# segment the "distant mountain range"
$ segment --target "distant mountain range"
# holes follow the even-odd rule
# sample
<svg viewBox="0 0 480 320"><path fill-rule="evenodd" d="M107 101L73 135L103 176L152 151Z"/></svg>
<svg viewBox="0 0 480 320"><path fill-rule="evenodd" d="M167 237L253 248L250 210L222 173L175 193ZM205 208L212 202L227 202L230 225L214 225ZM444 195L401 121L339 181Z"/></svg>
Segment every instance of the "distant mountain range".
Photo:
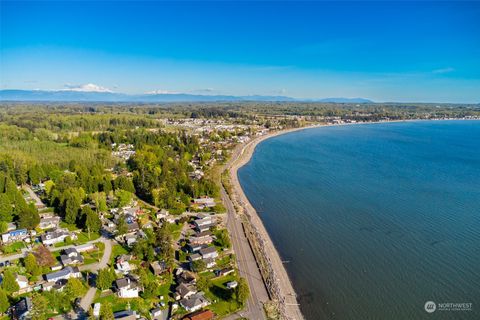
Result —
<svg viewBox="0 0 480 320"><path fill-rule="evenodd" d="M372 103L373 101L362 98L336 98L314 99L300 99L283 96L266 96L258 95L244 96L222 95L201 95L181 93L140 94L132 95L120 93L70 90L46 91L48 90L25 90L7 89L5 90L0 90L0 101L47 101L58 102L62 101L69 102L148 102L154 103L155 102L163 103L170 102L209 102L232 101L250 101L293 102L297 101L312 102L339 103Z"/></svg>

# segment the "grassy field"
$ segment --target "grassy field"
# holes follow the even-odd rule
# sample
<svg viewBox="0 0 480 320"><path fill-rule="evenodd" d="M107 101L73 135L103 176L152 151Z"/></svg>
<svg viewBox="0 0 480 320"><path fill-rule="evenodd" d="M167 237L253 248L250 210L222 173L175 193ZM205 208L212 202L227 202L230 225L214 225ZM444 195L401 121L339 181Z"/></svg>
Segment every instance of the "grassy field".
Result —
<svg viewBox="0 0 480 320"><path fill-rule="evenodd" d="M7 255L10 254L18 253L22 250L21 249L25 247L25 243L21 241L20 242L16 242L5 246L2 246L0 250L1 250L3 254Z"/></svg>
<svg viewBox="0 0 480 320"><path fill-rule="evenodd" d="M237 275L230 275L218 278L213 278L215 274L208 272L201 275L202 277L206 277L209 281L208 289L205 290L205 295L212 303L209 307L213 312L219 316L224 316L233 312L240 310L242 306L236 300L232 290L226 287L226 283L233 281L238 281Z"/></svg>

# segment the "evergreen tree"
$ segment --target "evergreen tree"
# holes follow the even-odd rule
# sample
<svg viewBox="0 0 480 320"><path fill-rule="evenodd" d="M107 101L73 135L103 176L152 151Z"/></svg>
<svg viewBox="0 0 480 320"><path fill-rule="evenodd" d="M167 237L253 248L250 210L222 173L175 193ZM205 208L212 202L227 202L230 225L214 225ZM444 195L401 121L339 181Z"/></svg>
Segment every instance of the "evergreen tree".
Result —
<svg viewBox="0 0 480 320"><path fill-rule="evenodd" d="M33 276L37 276L40 275L42 271L39 266L35 257L32 253L30 253L25 257L24 262L24 264L27 271L27 272Z"/></svg>
<svg viewBox="0 0 480 320"><path fill-rule="evenodd" d="M16 281L14 273L9 269L8 269L4 271L3 276L2 283L2 287L6 292L11 293L15 292L19 290L19 286L17 282Z"/></svg>
<svg viewBox="0 0 480 320"><path fill-rule="evenodd" d="M1 314L5 313L8 309L10 304L9 303L8 297L6 292L2 289L0 289L0 314Z"/></svg>
<svg viewBox="0 0 480 320"><path fill-rule="evenodd" d="M13 216L12 214L13 210L12 203L9 198L7 194L3 193L0 193L0 221L8 222L12 222Z"/></svg>
<svg viewBox="0 0 480 320"><path fill-rule="evenodd" d="M33 203L32 203L18 213L18 226L21 228L34 229L40 222L40 217L37 209Z"/></svg>

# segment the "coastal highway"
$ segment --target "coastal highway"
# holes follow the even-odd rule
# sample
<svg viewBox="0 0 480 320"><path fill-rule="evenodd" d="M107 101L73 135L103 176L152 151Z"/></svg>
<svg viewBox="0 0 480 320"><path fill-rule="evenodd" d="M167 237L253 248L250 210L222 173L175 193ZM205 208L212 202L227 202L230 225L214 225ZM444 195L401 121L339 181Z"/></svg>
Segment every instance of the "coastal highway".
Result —
<svg viewBox="0 0 480 320"><path fill-rule="evenodd" d="M289 132L306 129L304 128L293 128L279 131L256 137L244 145L240 145L234 149L231 159L226 165L232 186L232 198L226 195L223 189L222 197L229 198L224 201L229 212L228 217L239 218L235 213L235 209L231 200L235 201L241 208L242 213L248 216L251 224L255 227L264 249L268 254L266 258L274 273L275 282L273 288L274 298L279 300L282 318L293 320L300 320L304 319L298 304L297 297L282 261L262 222L257 213L242 190L237 174L237 170L249 161L254 151L257 144L271 137ZM230 226L229 231L235 236L235 232L240 230L243 236L245 236L242 229L241 223L239 221L240 229ZM245 245L239 244L241 248L248 247L250 254L251 250L245 237ZM255 285L255 277L249 277L249 285L251 280ZM255 300L254 293L251 297ZM258 268L254 269L259 273ZM250 319L256 319L254 316ZM250 272L251 269L246 269Z"/></svg>
<svg viewBox="0 0 480 320"><path fill-rule="evenodd" d="M265 319L263 308L263 303L269 300L268 294L254 256L244 232L241 221L237 216L233 204L222 185L221 192L221 196L227 210L227 227L229 231L235 253L237 259L240 276L244 277L247 281L250 289L250 295L247 302L246 308L242 311L237 313L228 319L236 319L238 316L245 317L252 320L258 320Z"/></svg>

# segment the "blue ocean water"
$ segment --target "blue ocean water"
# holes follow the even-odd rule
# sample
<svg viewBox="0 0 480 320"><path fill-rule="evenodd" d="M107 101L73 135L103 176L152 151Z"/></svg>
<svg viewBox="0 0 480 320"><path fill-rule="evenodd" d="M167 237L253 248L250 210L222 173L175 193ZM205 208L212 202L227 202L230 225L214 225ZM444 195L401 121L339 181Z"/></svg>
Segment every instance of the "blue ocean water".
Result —
<svg viewBox="0 0 480 320"><path fill-rule="evenodd" d="M480 121L418 121L412 122L355 125L309 129L272 138L258 145L250 162L238 171L239 178L247 196L258 212L283 260L287 260L286 267L298 294L302 311L307 319L480 319ZM439 310L440 303L473 303L470 311ZM437 310L430 314L423 309L426 301L437 302Z"/></svg>

